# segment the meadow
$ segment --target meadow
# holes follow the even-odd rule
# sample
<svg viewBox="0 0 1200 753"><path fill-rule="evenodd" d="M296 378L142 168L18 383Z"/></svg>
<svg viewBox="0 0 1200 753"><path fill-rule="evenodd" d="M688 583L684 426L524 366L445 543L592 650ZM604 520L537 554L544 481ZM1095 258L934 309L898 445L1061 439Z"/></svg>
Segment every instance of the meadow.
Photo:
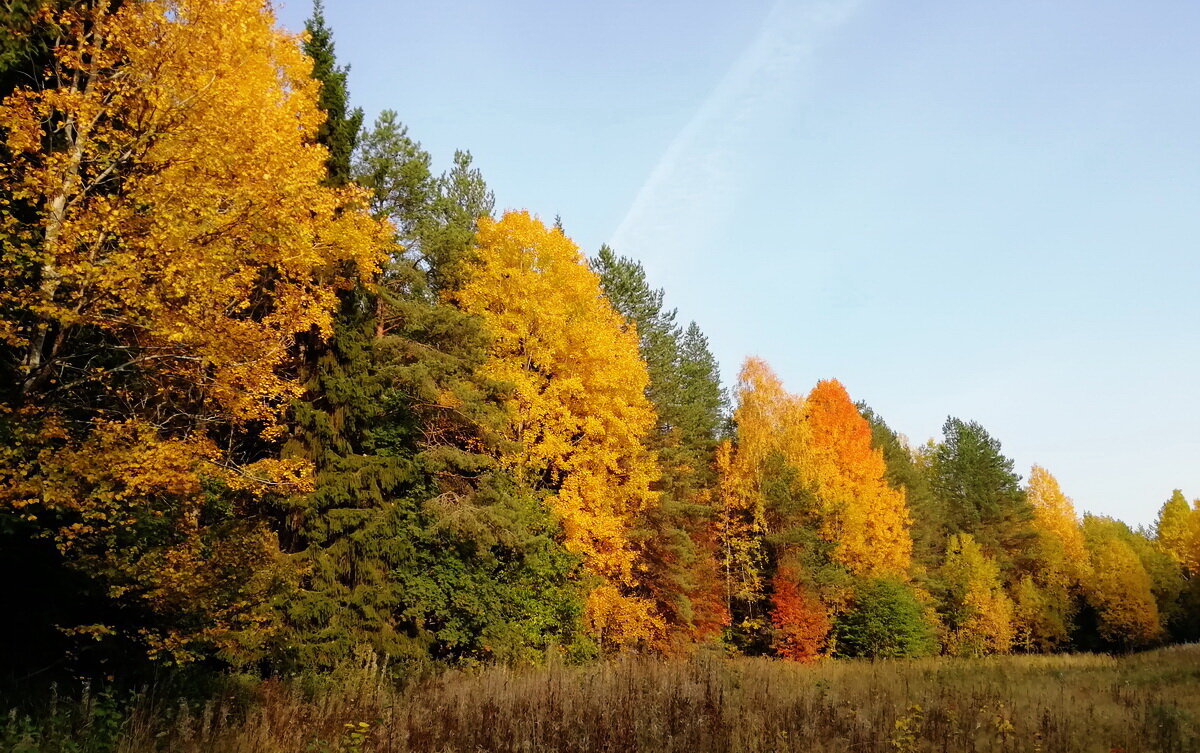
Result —
<svg viewBox="0 0 1200 753"><path fill-rule="evenodd" d="M510 753L702 752L761 753L792 751L918 752L1177 753L1200 751L1200 645L1191 644L1126 656L1074 655L875 661L824 661L809 665L765 659L729 659L713 655L678 661L625 658L592 665L443 671L398 684L380 667L360 666L323 678L229 682L221 693L206 702L185 702L145 692L119 713L103 696L58 700L53 710L36 718L9 712L1 741L10 751L232 753Z"/></svg>

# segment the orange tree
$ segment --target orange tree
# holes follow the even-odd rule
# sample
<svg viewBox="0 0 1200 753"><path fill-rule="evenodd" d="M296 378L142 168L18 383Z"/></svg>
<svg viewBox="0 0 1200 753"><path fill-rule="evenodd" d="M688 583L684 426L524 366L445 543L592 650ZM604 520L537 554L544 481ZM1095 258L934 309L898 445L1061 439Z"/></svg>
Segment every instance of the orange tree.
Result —
<svg viewBox="0 0 1200 753"><path fill-rule="evenodd" d="M834 558L856 576L906 576L911 562L912 540L909 531L911 522L904 491L893 487L886 481L886 465L881 451L873 446L871 428L838 380L823 380L813 389L805 403L805 435L804 456L800 464L802 478L815 496L822 511L822 537L835 544Z"/></svg>
<svg viewBox="0 0 1200 753"><path fill-rule="evenodd" d="M830 626L826 607L804 582L799 582L797 573L788 567L779 567L772 580L771 611L771 621L774 628L773 647L780 657L793 661L808 662L814 661L823 649Z"/></svg>
<svg viewBox="0 0 1200 753"><path fill-rule="evenodd" d="M748 358L740 375L734 419L737 429L735 440L720 446L717 456L722 513L720 519L728 598L738 634L748 650L763 645L766 582L788 588L802 581L810 583L809 600L822 603L821 609L838 616L850 606L853 579L880 577L907 578L911 557L910 517L903 491L888 484L883 453L873 446L871 427L838 381L821 381L806 399L788 392L762 359ZM791 573L780 581L771 570ZM770 609L772 620L785 612Z"/></svg>

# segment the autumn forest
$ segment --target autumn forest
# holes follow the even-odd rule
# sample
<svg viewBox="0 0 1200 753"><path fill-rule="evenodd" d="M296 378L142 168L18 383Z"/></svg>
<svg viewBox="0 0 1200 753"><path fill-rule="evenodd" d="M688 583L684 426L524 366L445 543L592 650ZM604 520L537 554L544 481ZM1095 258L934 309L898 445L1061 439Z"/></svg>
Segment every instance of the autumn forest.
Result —
<svg viewBox="0 0 1200 753"><path fill-rule="evenodd" d="M1126 654L1200 639L1200 504L1176 489L1146 490L1161 508L1151 530L1081 512L1048 468L1016 469L997 438L968 417L948 417L939 438L915 444L832 377L813 385L785 385L764 359L749 357L726 388L703 331L664 304L664 292L621 249L580 250L564 227L527 211L500 211L467 150L442 174L402 121L402 101L370 124L355 107L320 4L299 38L283 32L259 0L17 0L0 9L0 560L7 592L0 678L7 692L78 681L134 686L170 674L195 695L221 678L327 677L368 665L392 681L447 672L610 666L609 661L696 662L764 656L796 669L854 658L987 662L994 654ZM366 720L337 734L326 750L372 750ZM4 739L58 751L31 727L13 731ZM899 720L925 716L898 716L883 723L895 751Z"/></svg>

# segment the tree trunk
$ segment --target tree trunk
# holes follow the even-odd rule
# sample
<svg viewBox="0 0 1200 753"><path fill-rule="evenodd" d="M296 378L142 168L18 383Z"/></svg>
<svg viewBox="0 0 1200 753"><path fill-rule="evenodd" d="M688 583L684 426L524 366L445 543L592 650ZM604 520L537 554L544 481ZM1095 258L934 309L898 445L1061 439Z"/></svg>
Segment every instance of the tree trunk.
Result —
<svg viewBox="0 0 1200 753"><path fill-rule="evenodd" d="M81 170L85 146L90 130L90 124L81 125L70 115L64 125L69 157L60 174L56 191L46 204L46 224L43 236L43 255L39 293L40 302L47 304L52 302L62 279L57 267L57 244L65 223L68 207L81 183ZM52 347L54 336L52 329L54 322L43 318L35 327L21 365L22 391L28 393L37 381L44 364L45 354ZM90 75L82 81L77 73L71 80L70 88L74 93L85 94L91 79Z"/></svg>

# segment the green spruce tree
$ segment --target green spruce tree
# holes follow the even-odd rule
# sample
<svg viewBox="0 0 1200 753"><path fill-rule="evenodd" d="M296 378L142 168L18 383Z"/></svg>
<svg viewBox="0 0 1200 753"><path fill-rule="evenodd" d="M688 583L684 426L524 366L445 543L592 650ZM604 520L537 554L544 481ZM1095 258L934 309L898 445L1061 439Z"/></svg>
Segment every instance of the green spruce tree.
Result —
<svg viewBox="0 0 1200 753"><path fill-rule="evenodd" d="M431 292L436 295L445 295L450 291L460 289L463 281L464 263L472 258L476 223L482 217L492 217L495 201L493 193L487 186L479 169L473 166L473 158L469 151L459 150L454 153L452 167L437 179L429 215L419 232L419 260L428 277Z"/></svg>
<svg viewBox="0 0 1200 753"><path fill-rule="evenodd" d="M312 15L305 23L306 35L302 49L313 61L313 77L321 83L318 104L328 117L318 130L318 141L328 149L328 179L331 185L343 185L350 181L351 158L356 145L363 118L361 109L348 110L349 96L347 82L349 68L337 66L332 32L326 23L323 0L315 0Z"/></svg>
<svg viewBox="0 0 1200 753"><path fill-rule="evenodd" d="M646 363L650 378L647 396L655 406L659 419L660 443L668 441L667 436L677 428L681 406L679 376L680 340L682 333L676 321L677 311L663 308L664 290L650 287L641 264L627 257L617 257L611 248L604 244L592 262L592 267L600 276L605 294L616 310L638 329L640 355Z"/></svg>
<svg viewBox="0 0 1200 753"><path fill-rule="evenodd" d="M721 601L718 594L708 592L715 586L715 538L711 529L715 514L710 493L715 482L714 453L726 405L716 361L709 350L707 340L693 321L685 333L676 322L677 311L663 307L664 290L651 288L642 266L631 258L619 257L605 244L590 264L600 277L605 296L638 333L640 351L650 378L646 393L656 410L659 425L649 445L658 453L663 470L661 505L644 512L636 535L650 568L645 581L668 621L688 640L711 635L724 618L716 614Z"/></svg>
<svg viewBox="0 0 1200 753"><path fill-rule="evenodd" d="M280 605L287 626L276 651L287 664L327 666L363 650L410 662L531 658L552 645L579 645L581 596L575 575L579 564L558 542L558 527L541 501L495 468L491 454L503 416L503 389L478 376L488 341L478 322L441 300L431 282L430 248L443 269L469 253L477 216L490 210L490 194L465 155L457 157L455 169L440 179L431 177L429 156L391 112L386 110L363 140L349 173L370 191L372 212L397 228L390 260L372 286L344 295L332 339L319 353L308 396L296 410L298 433L289 450L313 460L318 471L315 491L295 501L287 516L286 541L301 563L302 583ZM344 130L331 127L330 138Z"/></svg>
<svg viewBox="0 0 1200 753"><path fill-rule="evenodd" d="M677 420L683 445L709 457L717 442L727 433L729 406L728 396L720 381L719 364L710 349L709 341L694 320L688 324L679 341L678 391L679 408Z"/></svg>
<svg viewBox="0 0 1200 753"><path fill-rule="evenodd" d="M949 534L971 533L987 555L997 559L1007 582L1015 582L1018 572L1026 565L1027 551L1035 539L1032 508L1026 499L1012 460L1002 454L1000 442L989 434L980 424L949 417L943 427L944 440L933 451L930 472L930 487L938 505L944 510Z"/></svg>
<svg viewBox="0 0 1200 753"><path fill-rule="evenodd" d="M433 201L438 192L438 182L431 172L431 158L418 142L409 136L407 127L400 122L394 110L384 110L376 120L372 128L361 136L353 165L353 176L356 182L370 192L372 213L389 218L395 226L398 239L410 257L421 257L419 245L422 234L434 225Z"/></svg>

